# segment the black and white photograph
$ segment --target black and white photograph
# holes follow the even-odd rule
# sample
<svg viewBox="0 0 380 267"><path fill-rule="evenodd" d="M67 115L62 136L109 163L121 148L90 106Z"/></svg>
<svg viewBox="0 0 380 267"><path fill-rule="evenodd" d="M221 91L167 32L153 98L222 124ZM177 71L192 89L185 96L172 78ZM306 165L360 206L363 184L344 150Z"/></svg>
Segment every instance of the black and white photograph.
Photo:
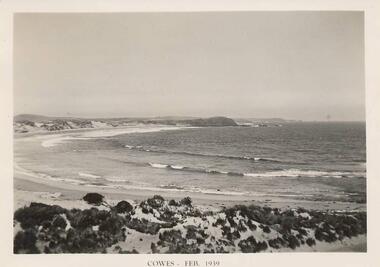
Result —
<svg viewBox="0 0 380 267"><path fill-rule="evenodd" d="M14 13L13 40L14 115L13 119L14 179L13 253L17 254L60 253L159 254L321 252L367 252L366 134L364 46L364 13L360 11L252 11L248 12L67 13Z"/></svg>
<svg viewBox="0 0 380 267"><path fill-rule="evenodd" d="M252 0L219 1L157 0L114 0L78 1L0 0L0 223L0 263L6 267L85 266L140 267L267 267L377 266L379 241L380 149L380 74L379 3L375 0Z"/></svg>

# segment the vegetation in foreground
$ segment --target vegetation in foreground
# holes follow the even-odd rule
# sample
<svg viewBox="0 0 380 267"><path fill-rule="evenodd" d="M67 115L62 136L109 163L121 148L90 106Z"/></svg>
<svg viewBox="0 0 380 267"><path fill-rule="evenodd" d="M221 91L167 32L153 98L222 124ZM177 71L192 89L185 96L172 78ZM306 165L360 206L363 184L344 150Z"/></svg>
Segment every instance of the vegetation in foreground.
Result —
<svg viewBox="0 0 380 267"><path fill-rule="evenodd" d="M366 212L326 212L302 209L282 210L275 208L240 205L216 211L202 210L192 205L192 200L188 196L180 201L172 200L168 201L158 195L134 205L126 201L121 201L114 206L107 204L102 195L95 193L89 193L82 199L95 207L86 210L74 209L66 209L59 206L40 203L32 203L28 206L18 209L14 214L14 225L20 230L15 233L14 240L14 253L229 253L238 252L249 253L286 250L295 250L302 246L314 247L317 242L334 242L366 233ZM137 235L140 243L149 242L147 247L141 246L140 250L128 244L127 240L135 240Z"/></svg>

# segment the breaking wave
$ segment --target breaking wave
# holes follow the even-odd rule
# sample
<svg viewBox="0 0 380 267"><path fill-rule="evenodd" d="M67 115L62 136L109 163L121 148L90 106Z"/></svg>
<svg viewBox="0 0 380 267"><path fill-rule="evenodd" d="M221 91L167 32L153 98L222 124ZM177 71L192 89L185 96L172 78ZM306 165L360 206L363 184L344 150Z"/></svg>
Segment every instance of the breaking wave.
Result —
<svg viewBox="0 0 380 267"><path fill-rule="evenodd" d="M327 177L332 178L354 178L352 177L360 178L364 178L366 174L358 172L345 172L333 171L329 172L321 171L309 170L289 169L278 171L273 171L253 173L234 172L230 171L216 170L200 168L189 167L177 165L164 164L158 163L149 163L149 166L155 168L172 170L179 171L195 172L207 174L223 175L234 176L241 176L259 178L272 178L277 177L300 178L316 178L320 177L323 178Z"/></svg>
<svg viewBox="0 0 380 267"><path fill-rule="evenodd" d="M229 159L242 160L246 160L260 162L258 161L265 162L273 162L280 163L281 161L276 159L246 156L220 155L222 154L208 154L192 152L179 151L175 151L155 149L147 149L142 146L137 146L125 145L125 147L131 150L136 150L144 152L160 153L171 154L176 154L189 156L206 157L212 157Z"/></svg>

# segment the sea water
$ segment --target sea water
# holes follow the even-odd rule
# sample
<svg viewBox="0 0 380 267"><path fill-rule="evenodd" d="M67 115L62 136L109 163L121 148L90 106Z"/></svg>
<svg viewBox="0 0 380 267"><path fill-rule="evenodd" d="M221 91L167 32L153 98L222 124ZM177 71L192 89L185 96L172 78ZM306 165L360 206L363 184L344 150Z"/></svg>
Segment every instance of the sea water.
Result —
<svg viewBox="0 0 380 267"><path fill-rule="evenodd" d="M280 197L296 199L364 202L366 197L366 152L365 123L339 122L314 123L310 122L286 123L278 127L213 127L172 129L167 131L130 133L110 136L92 136L91 138L73 139L69 142L46 148L39 156L34 155L26 161L36 173L40 166L53 179L66 179L82 185L138 189L142 188L154 191L173 191L196 192L207 194L214 194L255 196Z"/></svg>

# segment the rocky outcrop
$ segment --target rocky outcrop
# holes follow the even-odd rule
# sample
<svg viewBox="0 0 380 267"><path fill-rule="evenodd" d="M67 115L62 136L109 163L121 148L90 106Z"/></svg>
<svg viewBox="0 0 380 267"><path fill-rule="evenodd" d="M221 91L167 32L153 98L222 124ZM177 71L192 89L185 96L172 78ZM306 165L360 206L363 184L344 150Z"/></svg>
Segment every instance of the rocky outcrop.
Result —
<svg viewBox="0 0 380 267"><path fill-rule="evenodd" d="M198 119L183 121L186 123L192 126L203 127L209 127L213 126L213 127L232 126L238 126L238 124L232 119L225 117L211 117L213 118L202 119Z"/></svg>
<svg viewBox="0 0 380 267"><path fill-rule="evenodd" d="M212 117L210 118L205 118L174 120L176 119L168 120L142 120L138 122L143 123L156 124L175 125L184 125L198 127L214 127L235 126L239 126L234 120L226 117Z"/></svg>

